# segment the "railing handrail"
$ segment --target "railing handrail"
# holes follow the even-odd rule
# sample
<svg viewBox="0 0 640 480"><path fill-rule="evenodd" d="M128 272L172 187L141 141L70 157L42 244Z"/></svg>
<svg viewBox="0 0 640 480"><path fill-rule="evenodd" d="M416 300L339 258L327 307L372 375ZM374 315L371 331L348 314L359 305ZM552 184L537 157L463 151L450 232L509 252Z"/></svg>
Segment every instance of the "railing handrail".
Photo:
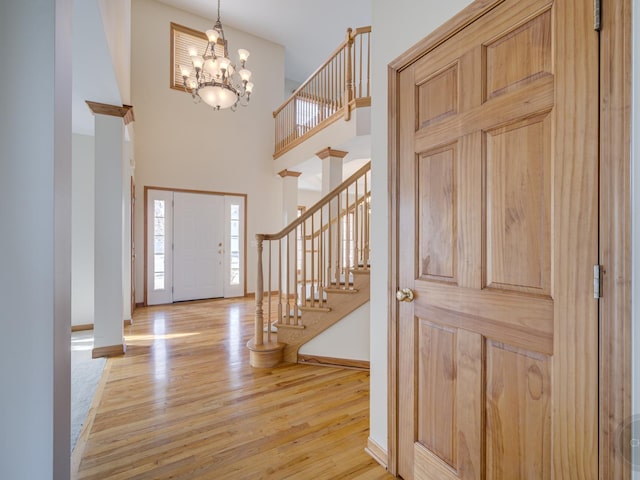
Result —
<svg viewBox="0 0 640 480"><path fill-rule="evenodd" d="M321 199L313 206L307 210L299 217L279 232L274 234L256 234L256 239L271 240L278 240L283 238L294 230L326 205L363 176L371 169L371 162L368 162L357 171Z"/></svg>
<svg viewBox="0 0 640 480"><path fill-rule="evenodd" d="M347 30L347 37L312 74L308 77L306 81L299 86L273 113L274 118L279 114L286 105L290 103L291 99L295 97L308 85L319 72L325 67L346 47L353 41L355 37L362 34L371 32L371 26L367 26L363 27L359 27L355 29L349 28Z"/></svg>
<svg viewBox="0 0 640 480"><path fill-rule="evenodd" d="M370 199L370 193L364 193L363 196L355 200L355 203L351 205L347 208L343 208L338 214L337 218L330 220L330 225L342 219L345 215L352 214L358 207L366 202L369 197ZM305 238L307 239L316 238L322 233L326 231L329 227L329 225L325 224L310 234L307 234Z"/></svg>

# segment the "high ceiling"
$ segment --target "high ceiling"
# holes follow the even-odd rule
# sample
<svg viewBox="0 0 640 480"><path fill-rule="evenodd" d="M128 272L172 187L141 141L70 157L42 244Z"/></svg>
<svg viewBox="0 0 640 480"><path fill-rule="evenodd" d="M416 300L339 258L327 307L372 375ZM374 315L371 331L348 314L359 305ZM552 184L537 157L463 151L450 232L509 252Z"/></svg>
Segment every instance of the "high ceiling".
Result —
<svg viewBox="0 0 640 480"><path fill-rule="evenodd" d="M335 49L345 37L347 28L371 25L371 0L221 0L221 19L224 24L247 32L285 46L285 77L297 83L303 82ZM118 104L120 97L115 77L110 63L103 60L109 56L98 4L99 0L74 0L74 42L73 58L81 60L73 62L73 132L92 136L94 128L93 116L85 104L85 100L114 104ZM217 16L217 0L159 0L164 3L193 13L214 20Z"/></svg>
<svg viewBox="0 0 640 480"><path fill-rule="evenodd" d="M345 38L347 28L371 25L372 0L221 0L221 21L225 25L247 32L285 46L285 77L293 82L302 83L321 65ZM72 114L74 134L94 135L94 119L84 100L89 100L110 104L120 104L120 95L116 79L110 62L104 61L109 55L99 7L100 0L74 0L73 85ZM212 25L217 15L217 0L158 0L164 3L212 20ZM300 184L301 188L316 190L320 189L321 175L318 162L309 162L298 169L306 173ZM365 158L367 154L351 155L349 161ZM355 162L352 168L357 169L361 163Z"/></svg>
<svg viewBox="0 0 640 480"><path fill-rule="evenodd" d="M285 77L300 84L323 63L345 37L347 28L371 25L372 1L368 0L220 0L220 15L223 26L228 25L285 46ZM217 17L217 0L159 0L164 3L213 20Z"/></svg>

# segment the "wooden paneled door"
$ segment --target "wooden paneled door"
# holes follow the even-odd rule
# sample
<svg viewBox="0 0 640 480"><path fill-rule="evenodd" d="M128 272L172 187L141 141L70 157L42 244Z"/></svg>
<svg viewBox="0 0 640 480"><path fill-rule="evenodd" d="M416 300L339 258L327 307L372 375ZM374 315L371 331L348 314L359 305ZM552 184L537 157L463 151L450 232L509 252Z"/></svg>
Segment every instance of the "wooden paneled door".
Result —
<svg viewBox="0 0 640 480"><path fill-rule="evenodd" d="M396 119L392 121L392 148L396 148L398 192L397 286L412 290L414 297L398 301L398 425L398 473L405 479L585 479L598 477L598 303L593 294L593 271L598 259L598 34L593 29L592 1L507 0L476 2L419 49L414 49L392 84Z"/></svg>

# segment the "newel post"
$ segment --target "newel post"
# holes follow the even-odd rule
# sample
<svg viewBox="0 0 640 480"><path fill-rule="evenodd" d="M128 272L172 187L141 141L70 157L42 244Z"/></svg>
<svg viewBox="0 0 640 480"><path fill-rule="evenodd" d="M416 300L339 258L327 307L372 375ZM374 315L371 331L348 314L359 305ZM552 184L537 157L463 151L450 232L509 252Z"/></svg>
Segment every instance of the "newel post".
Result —
<svg viewBox="0 0 640 480"><path fill-rule="evenodd" d="M264 293L263 264L263 248L264 234L256 234L257 246L257 278L255 296L256 301L255 324L255 341L254 339L255 346L263 345L263 326L264 322L263 313L263 297Z"/></svg>
<svg viewBox="0 0 640 480"><path fill-rule="evenodd" d="M344 108L344 116L346 121L350 121L351 103L354 97L353 86L352 63L352 53L354 42L354 38L352 35L352 28L347 28L347 41L346 48L347 52L346 67L345 89Z"/></svg>

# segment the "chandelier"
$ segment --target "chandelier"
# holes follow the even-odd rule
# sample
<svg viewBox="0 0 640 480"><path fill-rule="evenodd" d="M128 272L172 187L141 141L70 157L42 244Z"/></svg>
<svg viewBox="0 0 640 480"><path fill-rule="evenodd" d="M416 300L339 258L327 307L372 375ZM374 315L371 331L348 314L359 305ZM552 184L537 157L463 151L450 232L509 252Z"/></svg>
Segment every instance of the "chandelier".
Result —
<svg viewBox="0 0 640 480"><path fill-rule="evenodd" d="M245 68L245 63L251 53L244 49L238 49L239 63L239 68L229 59L227 42L220 19L220 0L218 0L218 15L217 20L213 28L206 31L208 42L203 54L199 55L195 48L190 48L189 53L195 73L195 79L191 78L191 67L180 65L185 90L190 93L196 103L203 101L217 110L229 108L234 112L238 105L247 106L254 86L250 81L251 71Z"/></svg>

